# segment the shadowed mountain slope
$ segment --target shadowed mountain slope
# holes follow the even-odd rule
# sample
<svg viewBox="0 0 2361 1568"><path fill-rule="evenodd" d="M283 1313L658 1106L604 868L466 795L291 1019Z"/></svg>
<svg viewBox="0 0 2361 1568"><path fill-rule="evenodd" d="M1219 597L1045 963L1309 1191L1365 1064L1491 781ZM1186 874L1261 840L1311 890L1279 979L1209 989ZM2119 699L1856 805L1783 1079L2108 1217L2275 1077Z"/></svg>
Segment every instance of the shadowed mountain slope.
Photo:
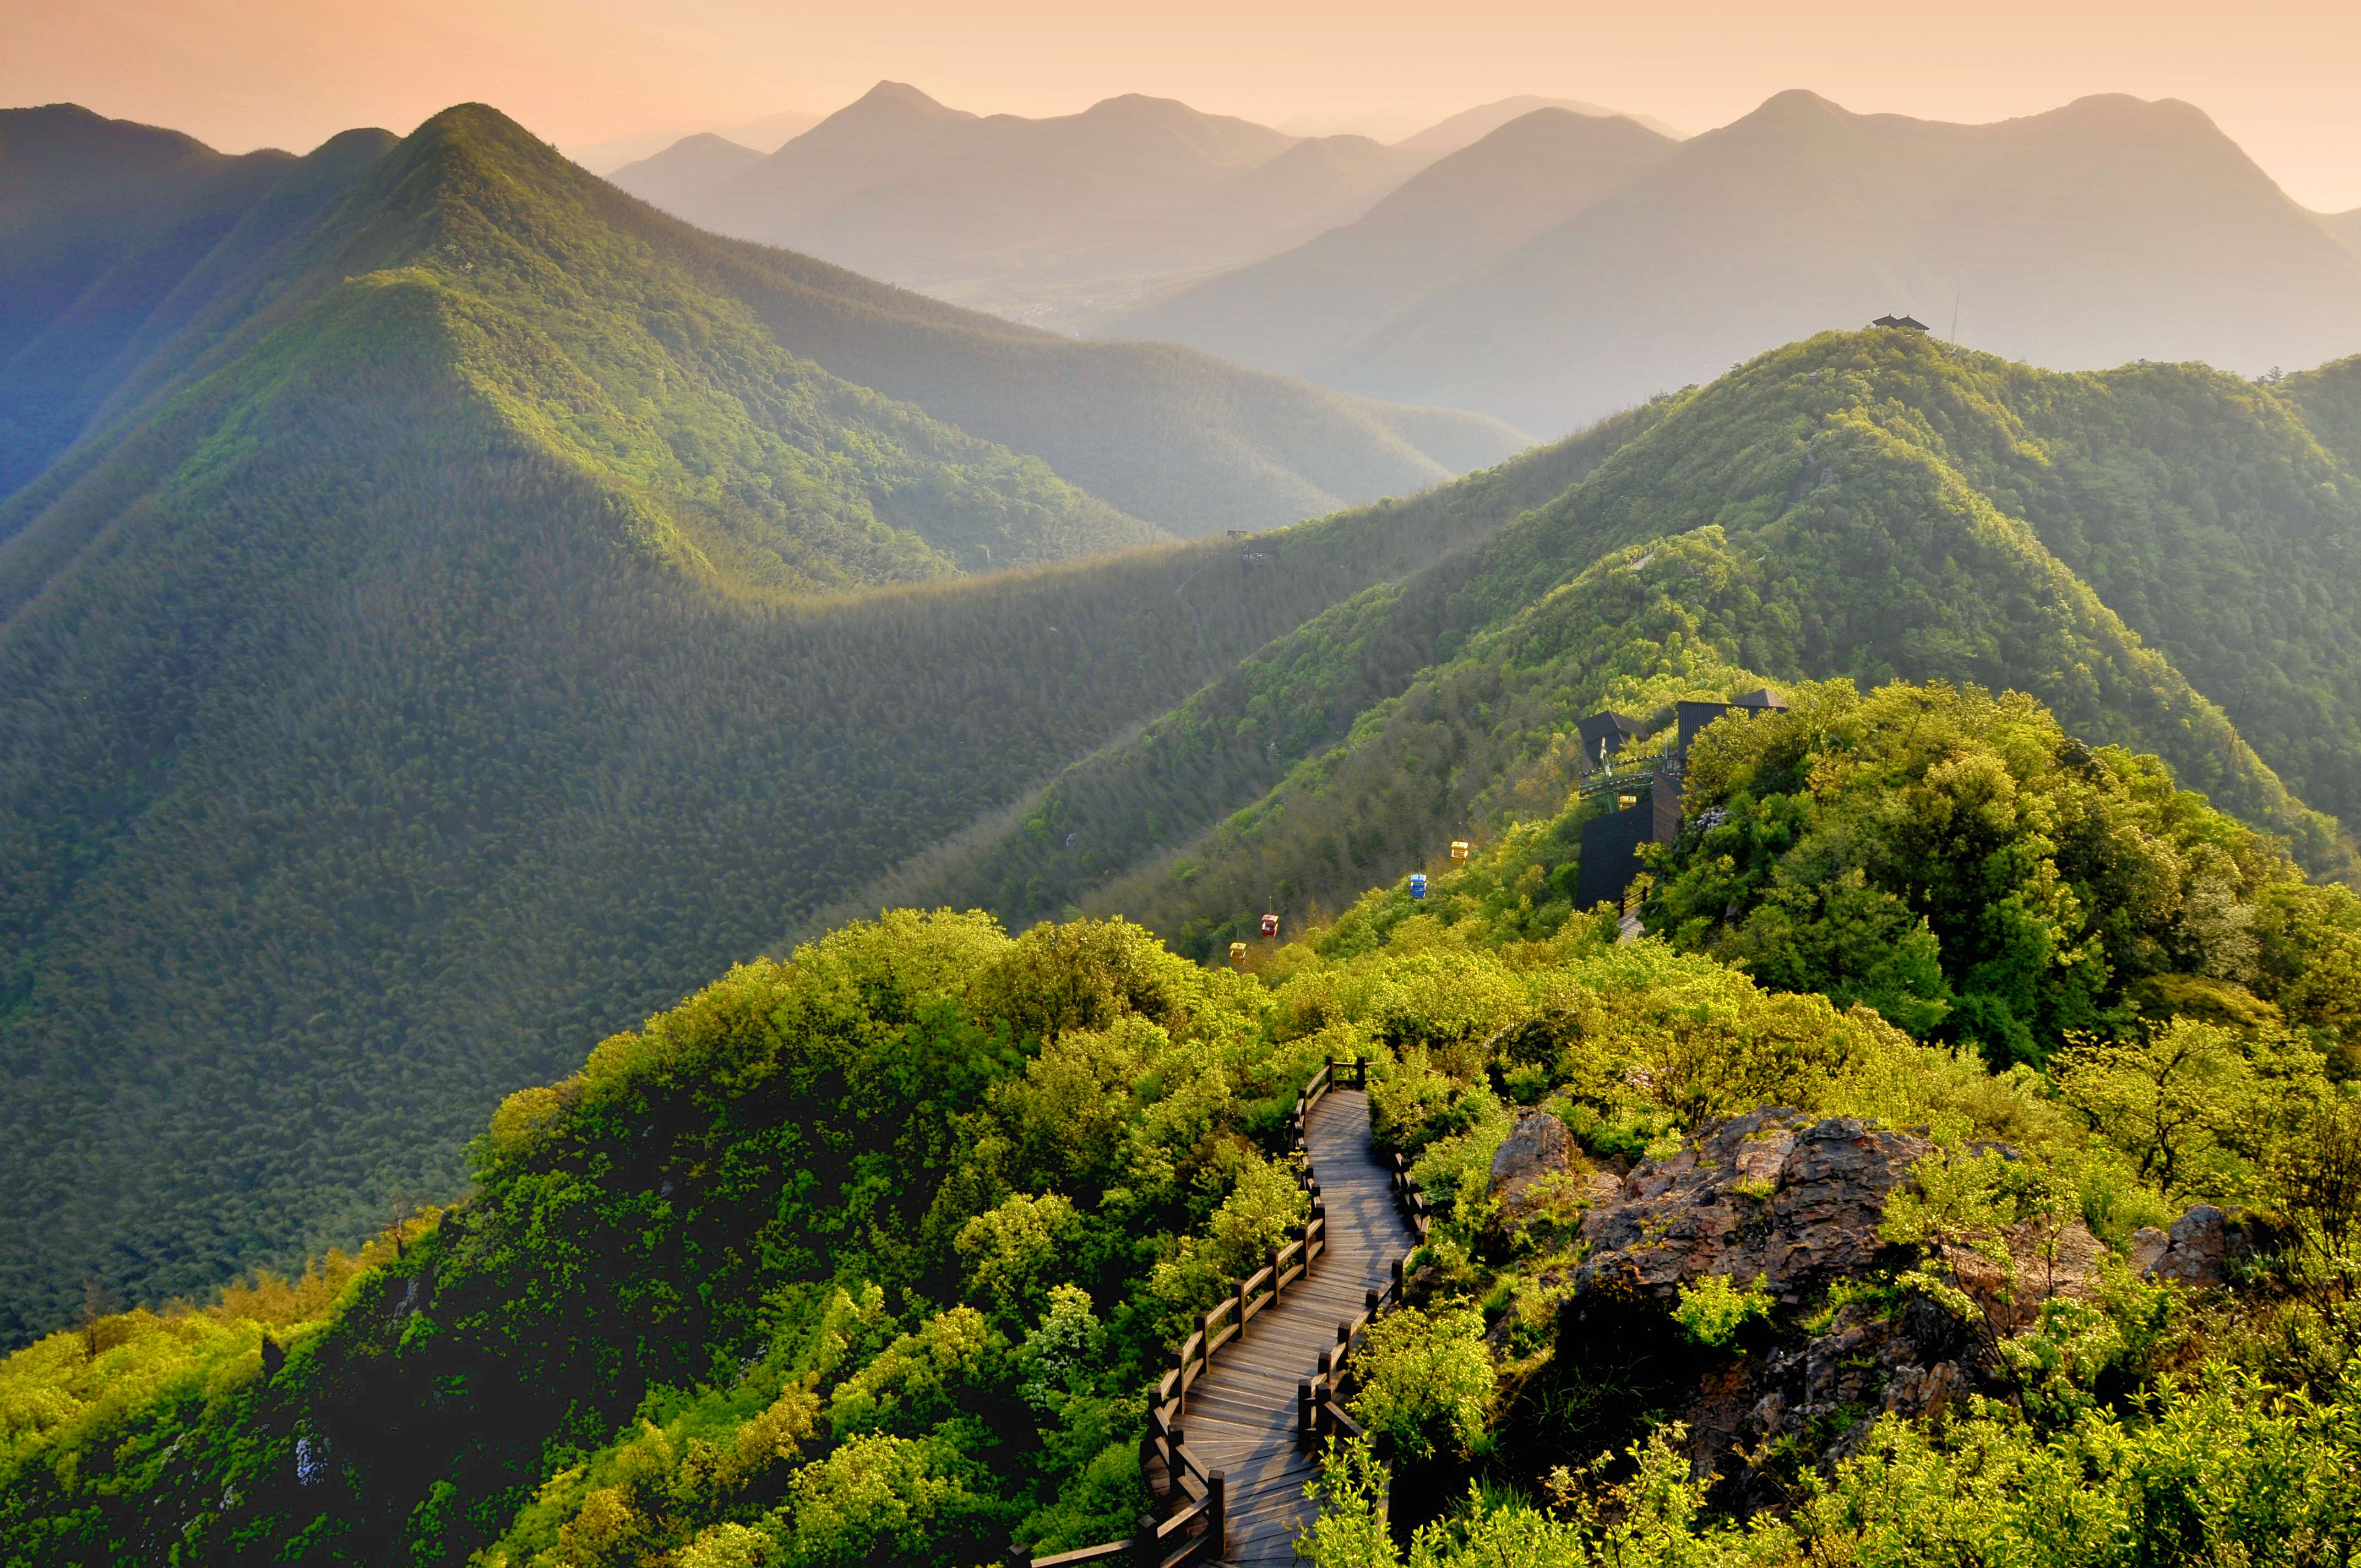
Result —
<svg viewBox="0 0 2361 1568"><path fill-rule="evenodd" d="M73 104L0 111L0 497L16 489L71 441L104 389L105 370L147 318L166 302L189 269L214 248L289 170L295 159L277 151L228 158L177 132L104 118Z"/></svg>
<svg viewBox="0 0 2361 1568"><path fill-rule="evenodd" d="M1799 91L1782 94L1736 124L1685 142L1652 173L1397 314L1366 339L1310 368L1318 378L1367 394L1480 408L1546 433L1665 389L1707 379L1768 345L1892 313L1912 313L1936 329L1981 348L2059 368L2096 367L2138 357L2200 360L2247 373L2317 364L2361 346L2361 258L2340 247L2194 107L2099 96L2040 115L1981 126L1852 114Z"/></svg>
<svg viewBox="0 0 2361 1568"><path fill-rule="evenodd" d="M1673 154L1676 143L1626 118L1596 118L1553 107L1529 113L1422 170L1360 217L1297 248L1237 269L1106 324L1104 335L1171 339L1263 369L1299 375L1351 348L1402 309L1464 273L1489 262L1629 183Z"/></svg>

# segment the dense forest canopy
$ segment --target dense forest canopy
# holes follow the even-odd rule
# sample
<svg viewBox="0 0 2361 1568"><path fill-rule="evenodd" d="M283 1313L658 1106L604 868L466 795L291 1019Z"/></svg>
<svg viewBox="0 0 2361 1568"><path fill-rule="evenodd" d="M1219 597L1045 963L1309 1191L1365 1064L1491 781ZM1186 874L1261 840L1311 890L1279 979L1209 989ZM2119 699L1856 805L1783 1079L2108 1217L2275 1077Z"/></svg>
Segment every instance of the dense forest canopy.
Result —
<svg viewBox="0 0 2361 1568"><path fill-rule="evenodd" d="M1944 686L1836 685L1801 691L1787 714L1708 729L1693 767L1725 815L1660 864L1668 906L1746 819L1804 828L1729 927L1739 948L1687 927L1631 941L1609 910L1537 905L1555 806L1434 879L1422 903L1384 887L1239 970L1200 968L1120 920L1045 924L1013 937L985 915L893 911L727 977L593 1050L574 1073L510 1095L472 1145L473 1196L392 1224L363 1253L159 1311L97 1312L0 1363L0 1549L6 1560L570 1564L964 1564L1122 1538L1146 1501L1137 1458L1142 1392L1196 1310L1220 1299L1306 1211L1284 1161L1286 1106L1323 1058L1369 1058L1372 1134L1403 1153L1437 1212L1405 1306L1372 1333L1353 1409L1371 1438L1330 1452L1312 1560L1338 1568L1416 1563L1898 1561L1999 1538L2024 1562L2328 1561L2361 1522L2354 1486L2356 1210L2336 1184L2361 1132L2349 1094L2361 1005L2361 900L2304 881L2274 843L2171 784L2157 757L2075 746L2038 703ZM2071 900L2125 981L2033 1060L1948 1047L1925 989L1872 1006L1805 921L1757 916L1883 891L1875 838L1845 824L1917 821L1932 755L1958 780L2010 778L2064 847L2114 837L2134 852L2097 874L2070 852L1987 854L1971 902L1859 924L1949 979L1980 975L1979 934ZM1697 1250L1656 1284L1618 1286L1584 1214L1637 1201L1637 1168L1725 1185L1775 1225L1868 1226L1861 1249L1774 1280L1713 1271ZM1731 1451L1706 1428L1838 1341L1886 1347L1857 1402ZM1793 1221L1778 1152L1819 1138L1878 1151L1888 1175ZM2185 1285L2139 1275L2179 1215L2243 1209L2238 1271ZM1551 1123L1567 1166L1553 1185L1502 1193L1494 1155ZM2178 874L2182 919L2158 927Z"/></svg>

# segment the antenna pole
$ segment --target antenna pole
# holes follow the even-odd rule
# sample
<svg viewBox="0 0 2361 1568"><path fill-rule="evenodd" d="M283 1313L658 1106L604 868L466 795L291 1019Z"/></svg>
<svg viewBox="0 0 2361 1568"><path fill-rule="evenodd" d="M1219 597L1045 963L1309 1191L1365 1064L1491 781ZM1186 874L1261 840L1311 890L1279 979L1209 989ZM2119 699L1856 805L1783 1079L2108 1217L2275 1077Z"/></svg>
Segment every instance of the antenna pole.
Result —
<svg viewBox="0 0 2361 1568"><path fill-rule="evenodd" d="M1955 284L1955 301L1954 316L1949 341L1957 344L1957 329L1960 312L1960 291Z"/></svg>

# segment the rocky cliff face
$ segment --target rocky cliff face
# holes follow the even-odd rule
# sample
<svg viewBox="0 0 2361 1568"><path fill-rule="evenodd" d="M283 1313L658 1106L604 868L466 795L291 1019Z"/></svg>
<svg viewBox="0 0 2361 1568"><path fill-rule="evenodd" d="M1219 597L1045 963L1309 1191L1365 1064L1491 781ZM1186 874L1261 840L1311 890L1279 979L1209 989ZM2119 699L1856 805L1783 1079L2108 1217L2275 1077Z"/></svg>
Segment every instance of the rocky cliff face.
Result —
<svg viewBox="0 0 2361 1568"><path fill-rule="evenodd" d="M1840 1277L1858 1276L1891 1256L1877 1233L1886 1198L1935 1146L1912 1134L1880 1131L1850 1117L1814 1122L1795 1113L1766 1109L1720 1124L1670 1159L1643 1161L1593 1206L1581 1229L1590 1253L1575 1276L1578 1289L1671 1299L1675 1287L1712 1274L1755 1280L1783 1303L1799 1303Z"/></svg>
<svg viewBox="0 0 2361 1568"><path fill-rule="evenodd" d="M1967 1393L2009 1394L1999 1343L2036 1324L2047 1300L2091 1296L2108 1250L2077 1220L2017 1224L1971 1245L1896 1246L1879 1234L1888 1201L1936 1146L1924 1135L1770 1108L1710 1126L1672 1157L1641 1161L1624 1175L1588 1172L1554 1115L1525 1114L1493 1161L1491 1190L1511 1225L1585 1193L1580 1260L1567 1277L1543 1278L1571 1291L1557 1321L1561 1357L1615 1340L1664 1339L1663 1322L1684 1288L1716 1274L1770 1294L1773 1321L1744 1351L1701 1349L1694 1355L1685 1410L1698 1473L1719 1476L1732 1502L1769 1502L1785 1481L1766 1468L1766 1455L1850 1453L1884 1412L1912 1417L1940 1410ZM2194 1286L2219 1284L2246 1245L2234 1218L2201 1206L2164 1231L2140 1232L2127 1250L2129 1266L2151 1278ZM1845 1282L1860 1295L1830 1304L1831 1288Z"/></svg>

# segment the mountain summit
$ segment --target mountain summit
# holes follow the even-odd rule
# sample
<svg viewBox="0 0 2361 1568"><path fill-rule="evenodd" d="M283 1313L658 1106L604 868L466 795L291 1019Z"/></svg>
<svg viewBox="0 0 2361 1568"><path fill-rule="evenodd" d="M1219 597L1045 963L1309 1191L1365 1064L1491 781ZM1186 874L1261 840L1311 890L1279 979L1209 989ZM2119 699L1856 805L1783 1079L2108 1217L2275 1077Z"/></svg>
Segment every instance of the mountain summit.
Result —
<svg viewBox="0 0 2361 1568"><path fill-rule="evenodd" d="M1307 373L1375 333L1395 313L1464 273L1484 266L1628 184L1673 154L1675 142L1627 118L1590 116L1557 106L1532 110L1417 173L1357 219L1287 252L1227 273L1104 325L1105 334L1183 341L1257 367L1291 374Z"/></svg>

